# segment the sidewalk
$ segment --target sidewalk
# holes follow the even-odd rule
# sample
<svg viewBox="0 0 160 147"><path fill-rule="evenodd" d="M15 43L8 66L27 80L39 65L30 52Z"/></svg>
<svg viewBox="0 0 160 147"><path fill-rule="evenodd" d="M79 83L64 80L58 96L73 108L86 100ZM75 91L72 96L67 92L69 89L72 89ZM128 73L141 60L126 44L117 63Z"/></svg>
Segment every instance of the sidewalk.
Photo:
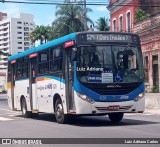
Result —
<svg viewBox="0 0 160 147"><path fill-rule="evenodd" d="M159 114L160 116L160 93L146 93L145 96L146 100L145 98L145 113Z"/></svg>

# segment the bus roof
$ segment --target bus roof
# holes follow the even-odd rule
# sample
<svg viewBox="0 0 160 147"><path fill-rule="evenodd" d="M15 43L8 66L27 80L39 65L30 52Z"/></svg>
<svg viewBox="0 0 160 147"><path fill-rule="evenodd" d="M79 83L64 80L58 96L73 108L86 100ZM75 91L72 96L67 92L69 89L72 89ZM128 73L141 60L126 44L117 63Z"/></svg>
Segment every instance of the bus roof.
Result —
<svg viewBox="0 0 160 147"><path fill-rule="evenodd" d="M9 61L17 59L28 55L34 53L38 52L47 48L49 48L53 46L55 46L59 44L63 43L70 40L75 40L76 36L76 33L72 33L72 34L67 35L63 37L59 38L44 44L37 47L33 48L30 49L15 55L9 57L8 60Z"/></svg>

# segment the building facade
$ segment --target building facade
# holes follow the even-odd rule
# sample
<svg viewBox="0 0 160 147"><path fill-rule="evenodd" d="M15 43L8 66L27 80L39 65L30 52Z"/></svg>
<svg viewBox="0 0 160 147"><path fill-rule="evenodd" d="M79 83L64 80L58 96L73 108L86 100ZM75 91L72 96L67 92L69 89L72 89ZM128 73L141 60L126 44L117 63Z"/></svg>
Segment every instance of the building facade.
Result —
<svg viewBox="0 0 160 147"><path fill-rule="evenodd" d="M160 69L160 13L158 13L153 15L152 15L148 18L141 21L135 23L134 26L134 32L139 34L141 41L143 56L145 72L145 77L146 87L148 91L160 91Z"/></svg>
<svg viewBox="0 0 160 147"><path fill-rule="evenodd" d="M15 17L7 19L0 21L0 50L6 53L8 53L12 55L15 54L22 52L34 46L31 42L29 38L29 34L34 30L35 26L33 15L29 14L19 13L21 14L17 14ZM0 55L0 69L5 72L7 67L7 56Z"/></svg>
<svg viewBox="0 0 160 147"><path fill-rule="evenodd" d="M110 12L110 25L111 25L110 29L111 31L128 32L133 32L134 28L135 15L136 9L137 9L139 5L139 1L137 0L110 0L110 2L108 6L109 7L107 7Z"/></svg>

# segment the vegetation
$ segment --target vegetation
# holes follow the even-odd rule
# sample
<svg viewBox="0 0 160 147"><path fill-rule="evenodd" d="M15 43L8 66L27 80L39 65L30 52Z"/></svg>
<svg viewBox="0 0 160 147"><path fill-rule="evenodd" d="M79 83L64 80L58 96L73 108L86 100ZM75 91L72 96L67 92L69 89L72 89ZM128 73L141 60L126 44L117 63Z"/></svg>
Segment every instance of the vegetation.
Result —
<svg viewBox="0 0 160 147"><path fill-rule="evenodd" d="M6 56L10 56L10 54L8 53L6 53L0 50L0 55Z"/></svg>
<svg viewBox="0 0 160 147"><path fill-rule="evenodd" d="M65 0L65 2L64 3L68 5L57 5L57 10L55 14L57 18L58 19L54 20L52 24L55 30L56 34L58 34L58 37L66 35L71 33L74 32L84 31L84 19L83 15L84 11L83 6L82 2L77 2L80 4L82 4L82 5L74 5L70 3L70 0ZM86 17L86 21L91 23L92 25L93 23L93 22L90 18ZM88 12L92 12L92 9L88 8L86 10L86 15Z"/></svg>
<svg viewBox="0 0 160 147"><path fill-rule="evenodd" d="M40 25L42 26L36 26L35 30L31 32L30 37L30 38L32 42L32 43L36 43L34 42L39 40L41 45L42 44L45 42L45 44L48 40L50 36L50 32L51 28L50 26L46 26Z"/></svg>
<svg viewBox="0 0 160 147"><path fill-rule="evenodd" d="M96 24L98 24L96 26L97 30L102 31L109 31L110 29L108 22L109 22L108 18L106 19L105 17L101 17L97 20Z"/></svg>
<svg viewBox="0 0 160 147"><path fill-rule="evenodd" d="M159 93L159 88L156 86L154 86L151 90L152 93Z"/></svg>
<svg viewBox="0 0 160 147"><path fill-rule="evenodd" d="M60 37L71 33L74 32L84 31L84 19L83 14L84 12L83 5L82 2L76 2L82 5L72 5L74 4L70 3L70 0L65 0L65 2L63 2L67 5L57 5L57 10L55 14L57 18L53 21L52 26L46 26L40 25L42 26L37 26L34 31L30 34L30 38L32 42L33 44L34 42L39 40L40 42L40 44L42 44L46 42ZM93 21L89 18L87 16L86 21L91 23L93 26ZM88 8L86 10L86 14L93 11L91 10L93 9Z"/></svg>
<svg viewBox="0 0 160 147"><path fill-rule="evenodd" d="M150 15L150 14L146 12L141 9L137 9L135 15L135 19L136 23L138 21L140 21L149 17Z"/></svg>

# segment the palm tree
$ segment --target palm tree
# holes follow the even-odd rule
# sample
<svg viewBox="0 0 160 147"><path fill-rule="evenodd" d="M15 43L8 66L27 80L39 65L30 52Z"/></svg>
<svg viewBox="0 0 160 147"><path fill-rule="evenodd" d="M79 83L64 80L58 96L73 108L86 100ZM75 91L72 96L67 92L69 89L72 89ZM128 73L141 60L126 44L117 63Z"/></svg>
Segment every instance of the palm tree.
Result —
<svg viewBox="0 0 160 147"><path fill-rule="evenodd" d="M109 21L107 17L107 19L104 17L100 17L97 21L96 24L98 25L96 26L97 30L102 31L109 31L110 29L109 24L108 26L108 21Z"/></svg>
<svg viewBox="0 0 160 147"><path fill-rule="evenodd" d="M44 40L46 44L47 40L48 42L50 30L51 29L50 26L46 26L40 25L42 26L36 26L35 30L30 33L30 38L33 44L34 43L36 42L34 41L40 40L40 44L43 44Z"/></svg>
<svg viewBox="0 0 160 147"><path fill-rule="evenodd" d="M67 5L57 5L57 10L55 14L57 18L52 24L55 29L56 27L56 33L58 33L57 37L58 36L62 36L73 32L84 31L83 13L83 5L84 4L80 5L82 3L78 2L80 3L76 5L72 3L70 3L70 0L65 0L65 2L63 2ZM93 21L89 18L87 16L86 20L92 24L93 24ZM92 12L92 9L88 8L87 8L86 12Z"/></svg>

